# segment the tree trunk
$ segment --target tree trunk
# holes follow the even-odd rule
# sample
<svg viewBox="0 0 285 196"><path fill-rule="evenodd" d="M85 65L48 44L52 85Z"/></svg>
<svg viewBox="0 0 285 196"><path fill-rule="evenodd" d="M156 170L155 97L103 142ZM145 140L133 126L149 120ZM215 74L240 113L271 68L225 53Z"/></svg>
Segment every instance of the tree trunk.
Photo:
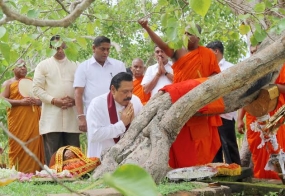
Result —
<svg viewBox="0 0 285 196"><path fill-rule="evenodd" d="M220 97L224 97L225 107L225 112L235 111L253 101L256 97L260 88L269 83L274 83L277 74L285 61L285 36L280 36L282 37L270 45L253 56L221 73L214 76L189 92L173 104L171 103L170 94L161 92L151 99L143 109L141 113L135 118L125 136L115 145L102 155L102 163L95 171L93 177L96 179L100 177L106 172L114 171L118 165L129 163L137 164L146 169L157 183L165 176L168 170L169 148L179 133L181 128L195 112L210 102Z"/></svg>

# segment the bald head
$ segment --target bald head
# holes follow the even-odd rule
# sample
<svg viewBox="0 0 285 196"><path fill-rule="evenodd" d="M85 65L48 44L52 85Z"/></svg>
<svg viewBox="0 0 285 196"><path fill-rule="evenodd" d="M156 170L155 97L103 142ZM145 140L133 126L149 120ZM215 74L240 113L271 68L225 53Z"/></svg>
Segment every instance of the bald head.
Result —
<svg viewBox="0 0 285 196"><path fill-rule="evenodd" d="M145 69L143 60L139 58L135 58L132 62L132 66L131 68L133 75L135 78L140 77L142 77L144 73Z"/></svg>

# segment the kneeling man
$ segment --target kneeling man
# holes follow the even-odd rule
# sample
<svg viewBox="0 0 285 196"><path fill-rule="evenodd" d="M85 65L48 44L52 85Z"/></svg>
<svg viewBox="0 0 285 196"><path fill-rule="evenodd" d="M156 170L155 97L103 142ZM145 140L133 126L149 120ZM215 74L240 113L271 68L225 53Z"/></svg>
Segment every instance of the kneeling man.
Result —
<svg viewBox="0 0 285 196"><path fill-rule="evenodd" d="M87 150L93 155L100 158L102 151L107 149L111 147L117 143L122 135L124 134L134 117L139 113L142 108L142 104L139 98L132 94L133 90L133 77L128 73L124 72L120 72L112 78L110 86L110 92L94 98L91 102L89 107L88 107L86 119L87 120L88 140L95 144L91 146L95 148Z"/></svg>

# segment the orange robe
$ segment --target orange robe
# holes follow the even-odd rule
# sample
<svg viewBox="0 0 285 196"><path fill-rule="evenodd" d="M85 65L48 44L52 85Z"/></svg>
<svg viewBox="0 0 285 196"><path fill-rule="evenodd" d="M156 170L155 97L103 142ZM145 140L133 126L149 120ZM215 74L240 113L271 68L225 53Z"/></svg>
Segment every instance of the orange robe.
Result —
<svg viewBox="0 0 285 196"><path fill-rule="evenodd" d="M31 140L33 140L26 145L37 157L43 164L44 162L44 151L42 137L39 133L40 106L34 106L34 113L32 107L33 106L13 106L12 108L8 108L7 112L8 120L8 128L11 133L24 142ZM9 161L10 167L15 166L18 171L26 173L33 173L37 170L40 171L41 169L39 165L33 160L15 140L9 138ZM18 81L14 81L10 86L10 94L9 99L18 100L23 98L20 94L18 90Z"/></svg>
<svg viewBox="0 0 285 196"><path fill-rule="evenodd" d="M133 81L134 88L133 93L134 94L139 97L143 105L145 105L148 101L150 99L150 95L152 94L148 93L149 94L144 93L143 86L141 84L143 77L143 76L139 78L135 78Z"/></svg>
<svg viewBox="0 0 285 196"><path fill-rule="evenodd" d="M191 117L187 123L183 127L171 147L169 165L173 168L178 168L199 165L208 163L212 161L221 145L217 127L222 125L222 121L218 115L213 116L199 116ZM174 63L172 67L174 72L174 83L176 83L191 79L197 79L195 83L199 84L205 80L200 77L207 77L215 73L219 73L220 71L216 58L213 52L206 48L201 46L200 46L195 50L190 52ZM220 105L224 103L220 100L217 105L215 101L212 106L215 107L208 107L207 112L210 113L212 109L217 111L224 112L224 106L220 107ZM216 106L219 109L215 109Z"/></svg>
<svg viewBox="0 0 285 196"><path fill-rule="evenodd" d="M256 121L255 117L247 113L246 114L247 138L248 140L249 147L252 154L252 159L254 167L254 177L257 178L265 178L280 179L275 171L267 171L263 169L266 165L269 158L269 154L265 146L260 149L257 149L257 147L261 142L261 140L259 132L255 132L251 130L250 125L252 123ZM284 152L285 148L285 125L283 125L279 127L276 137L279 145ZM285 84L285 63L280 71L279 75L275 82L277 84ZM270 116L274 114L281 106L285 104L285 94L280 93L280 96L279 96L277 105L274 111L270 112Z"/></svg>

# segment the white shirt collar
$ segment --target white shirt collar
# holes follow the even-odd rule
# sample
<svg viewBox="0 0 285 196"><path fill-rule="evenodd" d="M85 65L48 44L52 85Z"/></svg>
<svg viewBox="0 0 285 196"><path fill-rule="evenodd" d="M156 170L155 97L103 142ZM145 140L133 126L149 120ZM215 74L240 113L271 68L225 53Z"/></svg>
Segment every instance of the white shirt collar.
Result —
<svg viewBox="0 0 285 196"><path fill-rule="evenodd" d="M220 65L218 66L223 66L223 65L226 61L225 62L225 58L222 58L218 64Z"/></svg>
<svg viewBox="0 0 285 196"><path fill-rule="evenodd" d="M92 56L91 61L92 64L96 64L95 63L102 65L98 62L97 62L94 56ZM109 63L111 64L111 62L108 56L106 60L107 61L105 61L103 66Z"/></svg>

